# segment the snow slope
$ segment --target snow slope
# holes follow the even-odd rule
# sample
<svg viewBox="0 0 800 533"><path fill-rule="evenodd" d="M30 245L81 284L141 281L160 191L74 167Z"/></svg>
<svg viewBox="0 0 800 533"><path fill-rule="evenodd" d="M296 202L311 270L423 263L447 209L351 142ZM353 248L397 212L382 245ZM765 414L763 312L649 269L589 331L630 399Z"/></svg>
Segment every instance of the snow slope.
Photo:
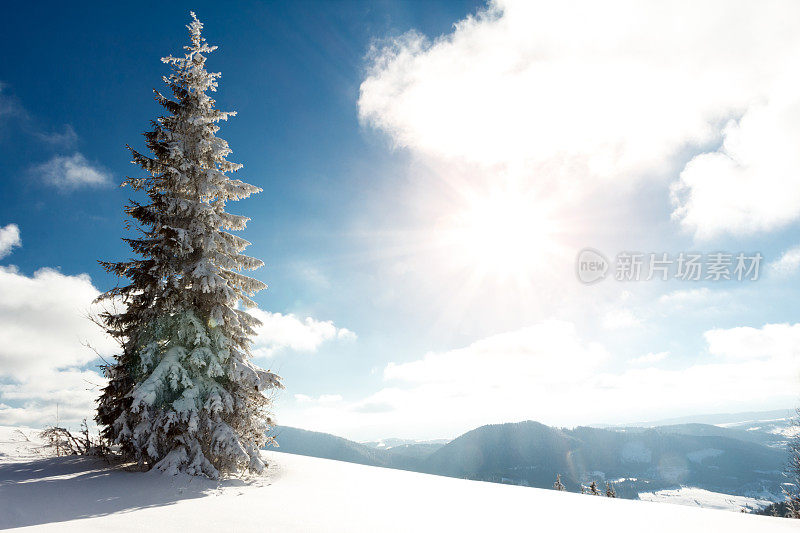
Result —
<svg viewBox="0 0 800 533"><path fill-rule="evenodd" d="M584 495L442 477L273 452L263 453L270 465L267 476L253 480L230 479L219 483L184 476L168 477L156 472L134 473L111 467L97 459L74 457L42 458L36 450L35 435L17 434L15 428L0 428L0 509L0 528L32 526L23 530L50 531L259 531L292 532L494 531L554 528L565 531L596 530L667 532L708 531L747 532L796 531L796 522L786 519Z"/></svg>
<svg viewBox="0 0 800 533"><path fill-rule="evenodd" d="M54 452L44 445L39 436L39 430L23 427L8 427L0 426L0 464L11 461L16 462L36 459L48 457L54 455Z"/></svg>

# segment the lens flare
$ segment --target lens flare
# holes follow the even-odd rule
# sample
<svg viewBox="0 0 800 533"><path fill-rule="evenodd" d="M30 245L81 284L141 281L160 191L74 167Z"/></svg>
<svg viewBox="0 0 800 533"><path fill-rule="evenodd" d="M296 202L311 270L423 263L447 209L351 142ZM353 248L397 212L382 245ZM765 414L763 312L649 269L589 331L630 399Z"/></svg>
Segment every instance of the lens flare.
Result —
<svg viewBox="0 0 800 533"><path fill-rule="evenodd" d="M444 219L440 233L442 243L451 255L451 260L473 269L480 278L494 278L501 281L509 280L523 282L536 272L550 243L551 229L546 213L531 195L511 190L499 190L480 195L470 195L464 205L454 213Z"/></svg>

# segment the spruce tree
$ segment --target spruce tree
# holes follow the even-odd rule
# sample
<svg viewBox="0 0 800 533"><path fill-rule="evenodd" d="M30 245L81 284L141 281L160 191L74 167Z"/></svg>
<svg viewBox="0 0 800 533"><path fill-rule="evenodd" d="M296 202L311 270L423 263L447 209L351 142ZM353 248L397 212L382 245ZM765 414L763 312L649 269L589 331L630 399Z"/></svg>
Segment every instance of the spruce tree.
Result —
<svg viewBox="0 0 800 533"><path fill-rule="evenodd" d="M612 484L608 482L606 482L606 496L612 498L616 498L616 493L614 488Z"/></svg>
<svg viewBox="0 0 800 533"><path fill-rule="evenodd" d="M98 299L121 304L100 316L108 332L120 342L122 352L105 369L109 381L99 400L97 416L104 437L119 445L123 455L145 467L217 478L222 474L248 470L258 472L265 468L258 451L267 439L269 399L264 394L282 386L278 376L255 366L250 360L251 337L259 321L238 306L255 307L250 297L266 285L239 273L242 269L256 269L264 263L241 253L250 243L228 231L244 230L248 218L227 213L225 203L258 193L261 189L228 176L243 166L226 160L231 151L226 141L217 137L218 122L236 114L215 109L215 102L207 93L216 91L218 74L205 70L206 55L215 50L201 35L203 25L191 12L190 41L182 57L165 57L161 61L171 66L171 74L162 78L172 93L172 99L155 90L155 98L167 112L151 122L152 129L144 134L151 157L129 147L135 163L145 171L146 177L128 178L122 183L146 194L148 202L130 201L125 212L137 222L139 236L123 239L139 257L126 262L100 262L106 270L130 281L127 285L114 287Z"/></svg>
<svg viewBox="0 0 800 533"><path fill-rule="evenodd" d="M561 480L560 474L557 474L557 478L555 482L554 483L554 489L560 491L564 491L566 490L564 485Z"/></svg>
<svg viewBox="0 0 800 533"><path fill-rule="evenodd" d="M788 442L789 460L785 474L789 481L784 484L783 488L785 499L785 517L800 519L800 432L794 435ZM800 429L800 409L796 409L795 414L792 420L792 429Z"/></svg>

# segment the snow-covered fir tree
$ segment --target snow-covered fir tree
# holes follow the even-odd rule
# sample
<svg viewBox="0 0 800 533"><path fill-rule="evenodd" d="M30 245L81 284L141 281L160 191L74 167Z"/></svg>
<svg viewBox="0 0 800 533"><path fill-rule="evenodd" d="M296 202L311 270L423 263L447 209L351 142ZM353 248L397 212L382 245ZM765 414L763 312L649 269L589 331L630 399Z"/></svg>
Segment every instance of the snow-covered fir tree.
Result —
<svg viewBox="0 0 800 533"><path fill-rule="evenodd" d="M557 477L555 482L554 483L554 489L560 491L564 491L566 490L564 485L561 480L560 474L557 474Z"/></svg>
<svg viewBox="0 0 800 533"><path fill-rule="evenodd" d="M106 370L109 381L99 400L97 418L105 437L119 445L124 455L146 467L216 478L225 473L264 470L259 450L267 440L270 390L282 387L279 376L255 366L250 360L251 338L259 321L238 306L255 307L250 297L266 285L239 272L243 269L256 269L264 263L241 253L250 243L228 231L243 230L249 218L227 213L226 202L248 197L261 189L228 176L243 166L226 160L231 151L226 141L216 136L219 122L236 113L218 111L208 93L216 90L218 74L205 70L206 55L216 49L201 36L202 24L191 12L190 42L183 57L166 57L161 60L171 66L171 75L163 78L172 93L172 98L155 91L156 99L166 110L145 134L151 157L130 148L134 162L146 172L146 177L128 178L123 183L147 194L148 202L130 201L125 212L138 222L139 237L124 239L140 258L124 262L100 262L108 271L129 280L129 284L112 289L98 298L122 304L101 316L109 333L116 337L123 349Z"/></svg>
<svg viewBox="0 0 800 533"><path fill-rule="evenodd" d="M606 493L605 491L606 496L612 498L616 498L616 494L615 490L613 486L610 482L606 482Z"/></svg>
<svg viewBox="0 0 800 533"><path fill-rule="evenodd" d="M784 516L797 519L800 518L800 432L797 432L788 442L789 460L785 474L789 481L784 484L785 506L786 511ZM793 430L800 430L800 408L795 410L795 415L792 420Z"/></svg>

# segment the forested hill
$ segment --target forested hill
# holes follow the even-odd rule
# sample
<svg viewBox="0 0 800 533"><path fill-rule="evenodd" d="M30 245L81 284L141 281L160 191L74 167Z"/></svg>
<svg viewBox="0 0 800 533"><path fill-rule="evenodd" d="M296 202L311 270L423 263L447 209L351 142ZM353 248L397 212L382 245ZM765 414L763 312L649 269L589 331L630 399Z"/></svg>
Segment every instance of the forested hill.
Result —
<svg viewBox="0 0 800 533"><path fill-rule="evenodd" d="M702 424L683 424L652 428L619 428L607 429L584 427L570 429L550 427L535 421L481 426L447 443L404 443L394 446L377 447L359 443L328 434L278 426L273 432L279 443L278 451L377 466L397 468L447 476L551 488L556 475L560 473L567 490L578 492L582 483L612 481L620 497L635 498L640 492L687 486L736 495L771 494L778 497L787 454L779 436Z"/></svg>

